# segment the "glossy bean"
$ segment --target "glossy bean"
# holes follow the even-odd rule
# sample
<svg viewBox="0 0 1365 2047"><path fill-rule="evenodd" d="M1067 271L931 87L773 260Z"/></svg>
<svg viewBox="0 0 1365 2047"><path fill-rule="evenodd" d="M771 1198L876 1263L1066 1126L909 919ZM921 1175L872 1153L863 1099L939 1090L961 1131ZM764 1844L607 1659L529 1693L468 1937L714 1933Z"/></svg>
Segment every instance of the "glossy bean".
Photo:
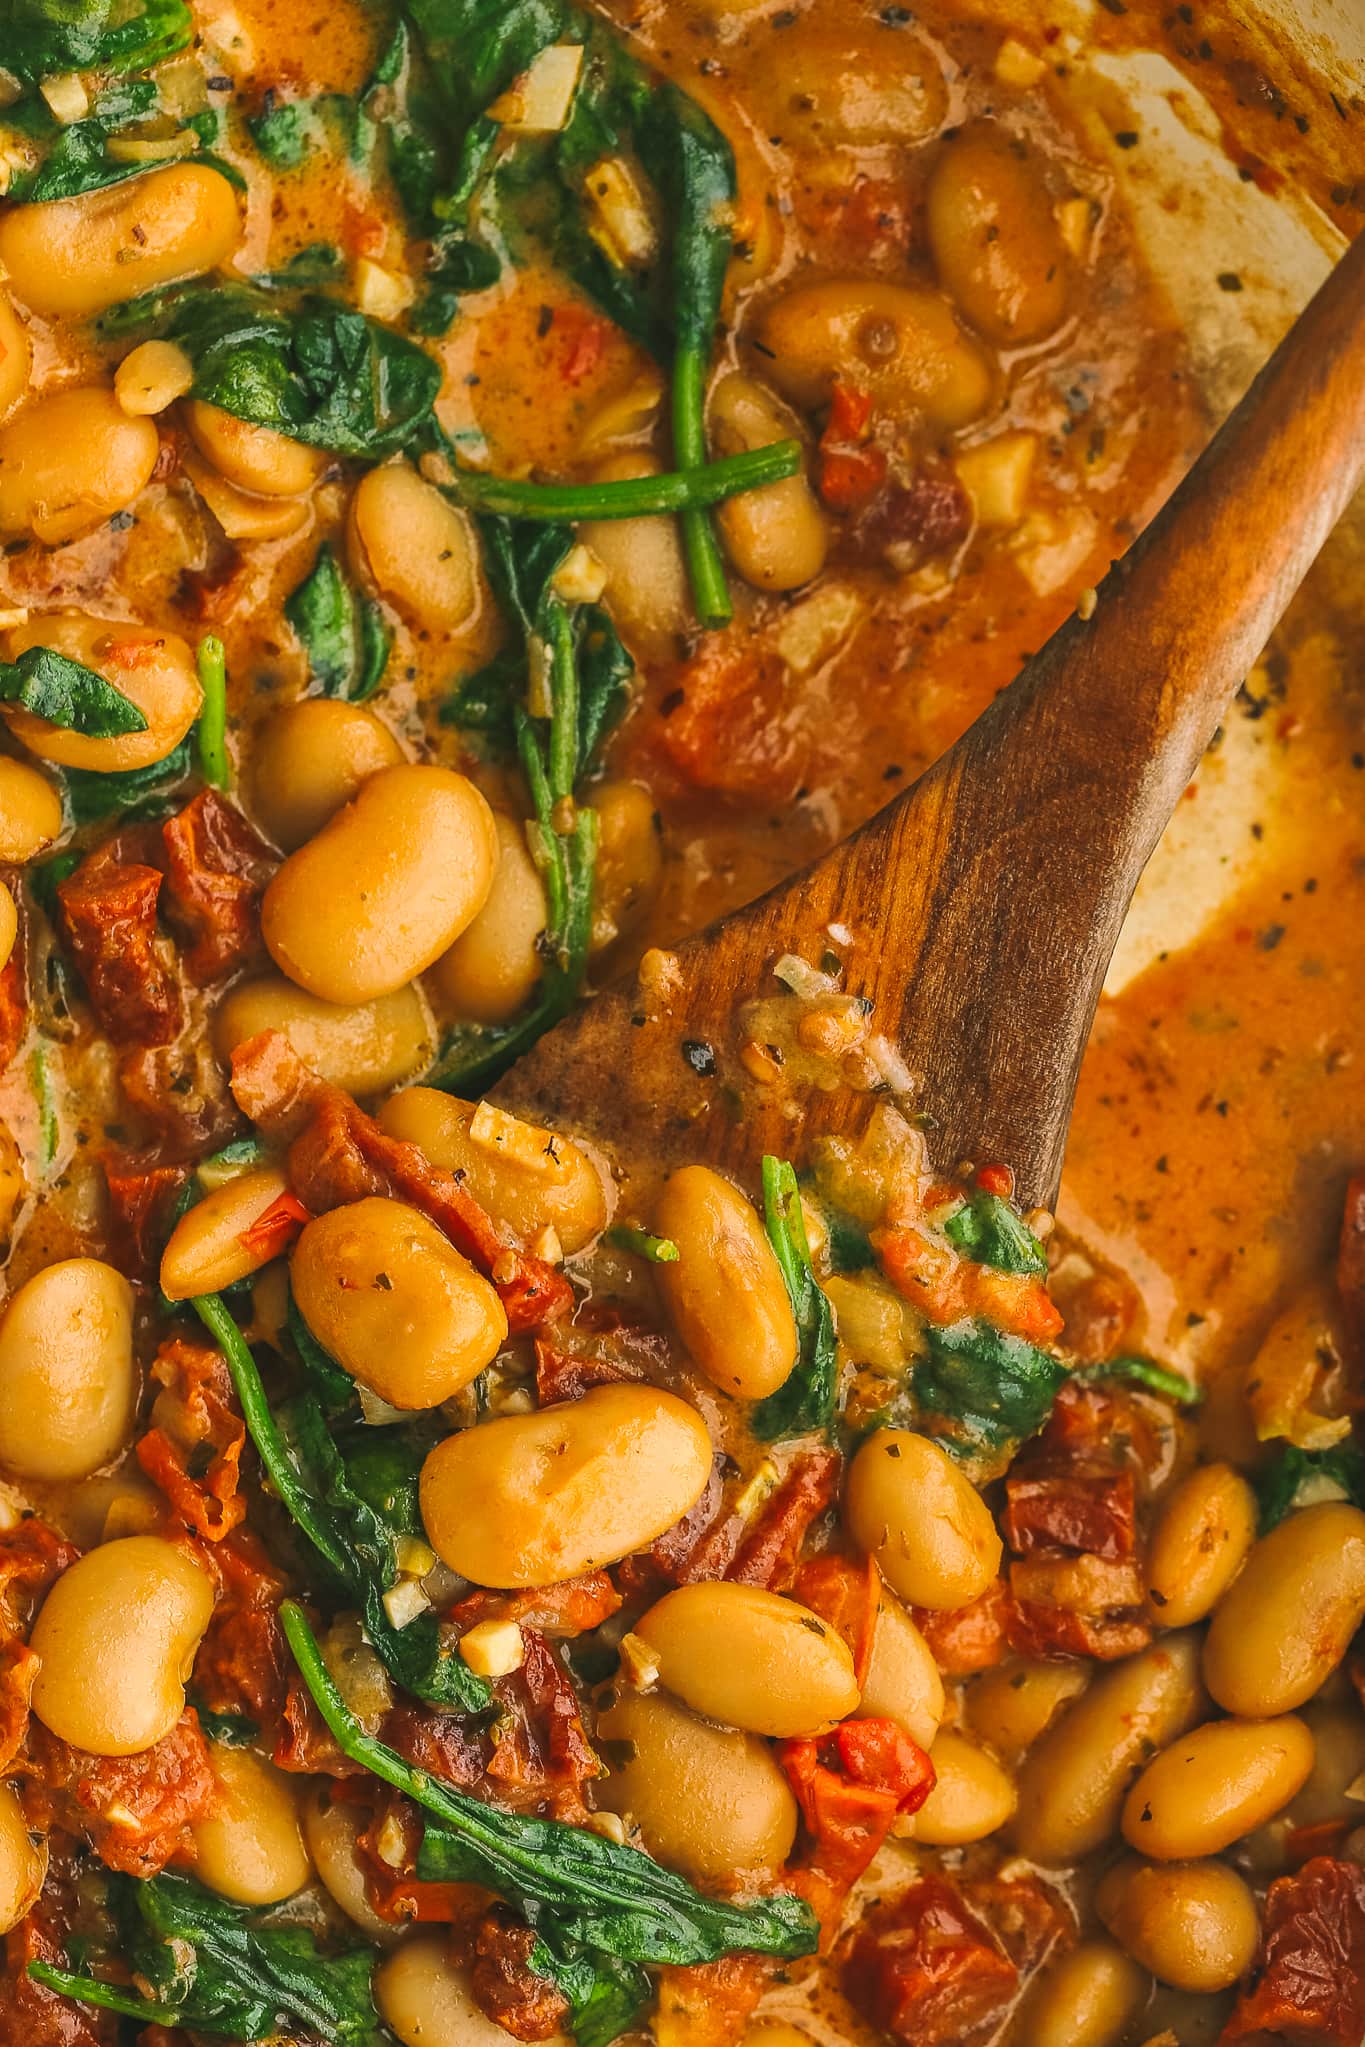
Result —
<svg viewBox="0 0 1365 2047"><path fill-rule="evenodd" d="M996 1575L1002 1553L1000 1540L986 1505L955 1462L931 1439L902 1429L880 1429L869 1436L855 1455L847 1476L845 1519L856 1543L875 1557L886 1581L908 1604L949 1611L975 1600Z"/></svg>
<svg viewBox="0 0 1365 2047"><path fill-rule="evenodd" d="M608 1213L602 1173L580 1146L559 1133L489 1110L437 1089L415 1087L392 1096L379 1111L380 1124L390 1136L417 1145L432 1163L462 1176L471 1193L492 1216L530 1240L551 1228L568 1256L582 1248L603 1228Z"/></svg>
<svg viewBox="0 0 1365 2047"><path fill-rule="evenodd" d="M326 452L268 428L254 425L227 410L200 400L192 400L185 409L185 425L199 453L226 481L242 491L269 498L302 496L318 481L330 460Z"/></svg>
<svg viewBox="0 0 1365 2047"><path fill-rule="evenodd" d="M494 816L500 854L490 894L471 924L431 969L431 986L458 1017L481 1023L501 1023L515 1015L528 1001L541 980L545 965L537 943L546 929L547 911L543 883L528 848L524 824L500 812Z"/></svg>
<svg viewBox="0 0 1365 2047"><path fill-rule="evenodd" d="M389 1946L400 1937L401 1928L377 1915L369 1900L363 1867L357 1855L356 1840L370 1818L362 1806L333 1796L330 1781L316 1783L302 1799L301 1811L304 1839L317 1876L335 1905L373 1941Z"/></svg>
<svg viewBox="0 0 1365 2047"><path fill-rule="evenodd" d="M664 515L616 520L584 521L578 527L579 538L606 570L605 601L619 627L644 656L663 657L676 650L678 639L692 624L690 587L676 519ZM660 463L642 452L622 452L595 466L593 480L614 481L659 474Z"/></svg>
<svg viewBox="0 0 1365 2047"><path fill-rule="evenodd" d="M204 273L227 261L240 236L240 210L234 188L219 172L204 164L176 164L75 197L10 207L0 217L0 259L15 297L43 316L83 320L159 286Z"/></svg>
<svg viewBox="0 0 1365 2047"><path fill-rule="evenodd" d="M374 1978L374 1996L382 2016L404 2047L504 2047L507 2035L502 2027L485 2015L473 1997L467 1968L455 1962L449 1937L444 1933L415 1933L379 1965ZM562 2033L549 2034L549 2047L565 2047Z"/></svg>
<svg viewBox="0 0 1365 2047"><path fill-rule="evenodd" d="M507 1336L507 1319L496 1291L425 1215L402 1201L374 1196L326 1212L307 1224L294 1247L290 1267L295 1302L313 1334L342 1368L392 1406L414 1411L434 1407L467 1386L491 1361Z"/></svg>
<svg viewBox="0 0 1365 2047"><path fill-rule="evenodd" d="M1352 1793L1365 1786L1365 1716L1355 1702L1346 1705L1315 1700L1305 1710L1303 1716L1314 1741L1314 1762L1308 1778L1291 1803L1288 1816L1295 1828L1344 1821L1359 1823L1365 1818L1361 1800Z"/></svg>
<svg viewBox="0 0 1365 2047"><path fill-rule="evenodd" d="M0 429L0 542L32 539L54 548L91 531L131 505L149 481L161 446L154 422L125 414L111 391L100 385L65 386L45 394L24 407Z"/></svg>
<svg viewBox="0 0 1365 2047"><path fill-rule="evenodd" d="M941 1675L926 1640L900 1602L887 1588L882 1586L868 1669L863 1682L859 1716L891 1719L898 1723L921 1748L930 1749L944 1715L946 1702Z"/></svg>
<svg viewBox="0 0 1365 2047"><path fill-rule="evenodd" d="M653 1651L661 1684L694 1711L714 1721L773 1738L821 1735L858 1707L859 1691L849 1650L830 1626L797 1601L756 1587L720 1581L681 1586L668 1593L635 1622L634 1631Z"/></svg>
<svg viewBox="0 0 1365 2047"><path fill-rule="evenodd" d="M194 446L187 444L182 451L182 468L202 502L229 540L267 540L287 537L301 530L309 522L310 508L307 496L264 496L239 489L202 458Z"/></svg>
<svg viewBox="0 0 1365 2047"><path fill-rule="evenodd" d="M214 1019L214 1041L220 1056L227 1061L237 1046L264 1030L278 1030L313 1072L357 1098L377 1094L402 1082L428 1063L434 1046L434 1028L419 987L414 984L365 1004L345 1006L324 1002L281 976L271 975L236 985L223 998Z"/></svg>
<svg viewBox="0 0 1365 2047"><path fill-rule="evenodd" d="M794 404L814 408L828 403L836 380L850 381L869 394L880 412L946 429L963 428L985 411L994 390L994 368L981 346L962 329L948 303L934 292L878 280L846 278L796 284L774 301L759 319L757 338L763 347L765 373Z"/></svg>
<svg viewBox="0 0 1365 2047"><path fill-rule="evenodd" d="M608 1385L591 1390L576 1401L480 1424L444 1440L426 1458L420 1481L421 1510L429 1541L446 1564L478 1584L499 1588L552 1584L613 1562L647 1545L691 1508L704 1490L712 1467L711 1442L699 1414L675 1395L643 1385Z"/></svg>
<svg viewBox="0 0 1365 2047"><path fill-rule="evenodd" d="M24 1478L67 1484L87 1477L114 1459L130 1438L138 1389L138 1374L133 1355L133 1289L113 1266L92 1258L72 1258L41 1268L14 1293L0 1320L0 1465Z"/></svg>
<svg viewBox="0 0 1365 2047"><path fill-rule="evenodd" d="M927 191L928 238L940 279L971 324L992 343L1015 347L1035 342L1054 331L1065 318L1070 290L1071 265L1037 153L1027 142L987 121L969 127L944 145Z"/></svg>
<svg viewBox="0 0 1365 2047"><path fill-rule="evenodd" d="M1130 1788L1123 1808L1122 1831L1130 1844L1150 1860L1189 1860L1216 1854L1281 1812L1309 1778L1314 1758L1314 1738L1304 1722L1289 1714L1270 1720L1213 1720L1191 1730L1153 1759Z"/></svg>
<svg viewBox="0 0 1365 2047"><path fill-rule="evenodd" d="M0 756L0 862L24 865L61 834L63 817L61 798L51 782L30 765L8 756Z"/></svg>
<svg viewBox="0 0 1365 2047"><path fill-rule="evenodd" d="M193 1824L194 1877L215 1893L236 1903L258 1907L279 1902L302 1889L312 1876L312 1865L301 1830L298 1811L297 1782L251 1751L209 1742L209 1764L218 1789L213 1811Z"/></svg>
<svg viewBox="0 0 1365 2047"><path fill-rule="evenodd" d="M924 1804L906 1821L904 1831L912 1839L933 1847L956 1847L983 1840L1004 1826L1015 1810L1017 1796L1012 1777L986 1751L950 1727L940 1730L929 1754L936 1773L936 1782Z"/></svg>
<svg viewBox="0 0 1365 2047"><path fill-rule="evenodd" d="M1035 1661L1022 1659L1008 1661L985 1671L973 1680L966 1694L966 1715L974 1731L1003 1755L1018 1759L1041 1737L1063 1709L1085 1689L1090 1673L1086 1665L1075 1661Z"/></svg>
<svg viewBox="0 0 1365 2047"><path fill-rule="evenodd" d="M1128 1955L1106 1940L1094 1939L1083 1942L1048 1968L1026 2008L1029 2047L1115 2047L1146 2001L1150 1986L1144 1970Z"/></svg>
<svg viewBox="0 0 1365 2047"><path fill-rule="evenodd" d="M330 698L310 697L279 710L263 725L257 743L252 773L252 805L255 816L276 845L289 854L313 837L353 798L367 777L402 760L401 748L388 727L366 707Z"/></svg>
<svg viewBox="0 0 1365 2047"><path fill-rule="evenodd" d="M7 1933L29 1913L41 1890L47 1873L48 1857L46 1838L31 1833L15 1790L9 1782L0 1780L0 1935Z"/></svg>
<svg viewBox="0 0 1365 2047"><path fill-rule="evenodd" d="M406 462L371 469L360 481L350 501L347 545L354 570L415 625L430 632L451 633L470 622L479 607L478 548L470 518Z"/></svg>
<svg viewBox="0 0 1365 2047"><path fill-rule="evenodd" d="M160 1268L160 1285L169 1300L178 1301L221 1290L251 1275L280 1254L278 1241L270 1231L251 1236L252 1228L289 1189L285 1174L275 1166L263 1166L237 1175L193 1205L177 1222L163 1252Z"/></svg>
<svg viewBox="0 0 1365 2047"><path fill-rule="evenodd" d="M1043 1864L1069 1865L1100 1848L1115 1832L1128 1786L1152 1751L1175 1739L1198 1720L1204 1702L1198 1675L1198 1640L1192 1634L1174 1634L1105 1669L1032 1747L1020 1771L1015 1837L1022 1853Z"/></svg>
<svg viewBox="0 0 1365 2047"><path fill-rule="evenodd" d="M403 764L379 770L362 784L355 798L279 869L266 890L262 914L263 937L276 964L291 980L327 1001L350 1006L396 991L432 964L468 926L489 897L499 851L492 811L468 779L439 766Z"/></svg>
<svg viewBox="0 0 1365 2047"><path fill-rule="evenodd" d="M1209 1995L1228 1988L1248 1971L1260 1942L1256 1900L1241 1877L1218 1861L1152 1864L1130 1857L1105 1875L1095 1898L1099 1916L1130 1956L1160 1981L1186 1993Z"/></svg>
<svg viewBox="0 0 1365 2047"><path fill-rule="evenodd" d="M595 958L638 925L656 898L663 875L663 850L660 819L650 791L633 781L604 781L592 791L592 803L598 817L598 856L594 876L591 952Z"/></svg>
<svg viewBox="0 0 1365 2047"><path fill-rule="evenodd" d="M1343 1503L1324 1503L1293 1513L1254 1545L1242 1570L1215 1611L1205 1641L1204 1678L1212 1697L1228 1711L1253 1718L1273 1716L1294 1709L1313 1696L1340 1662L1365 1613L1365 1512Z"/></svg>
<svg viewBox="0 0 1365 2047"><path fill-rule="evenodd" d="M70 1566L47 1595L31 1631L31 1646L41 1660L32 1695L33 1711L52 1734L100 1757L142 1754L171 1731L184 1711L185 1685L215 1604L214 1581L182 1548L156 1535L135 1535L101 1545Z"/></svg>
<svg viewBox="0 0 1365 2047"><path fill-rule="evenodd" d="M1183 1627L1206 1618L1233 1581L1249 1553L1256 1534L1257 1503L1249 1483L1228 1464L1199 1466L1180 1481L1165 1501L1148 1546L1146 1573L1149 1603L1159 1624L1171 1628Z"/></svg>
<svg viewBox="0 0 1365 2047"><path fill-rule="evenodd" d="M898 25L890 29L872 20L865 29L831 25L823 34L817 15L784 54L778 73L782 92L781 127L784 140L829 158L831 151L892 145L901 149L934 135L945 118L949 98L942 68L930 45Z"/></svg>
<svg viewBox="0 0 1365 2047"><path fill-rule="evenodd" d="M790 591L813 579L824 566L829 540L826 518L802 470L785 480L740 494L718 509L717 516L729 557L740 574L758 590ZM736 373L723 378L712 393L709 414L711 441L716 455L735 454L801 436L799 422L783 405L752 378Z"/></svg>
<svg viewBox="0 0 1365 2047"><path fill-rule="evenodd" d="M773 1872L785 1862L795 1838L797 1811L794 1797L770 1747L754 1735L713 1726L661 1694L623 1691L614 1705L598 1716L597 1731L608 1765L608 1775L593 1786L597 1805L633 1821L649 1854L697 1882L732 1881L738 1876Z"/></svg>
<svg viewBox="0 0 1365 2047"><path fill-rule="evenodd" d="M31 377L32 353L27 329L16 312L8 293L0 288L0 421L9 415L27 394Z"/></svg>
<svg viewBox="0 0 1365 2047"><path fill-rule="evenodd" d="M813 2047L812 2036L781 2019L766 2018L757 2020L749 2026L743 2037L742 2047Z"/></svg>
<svg viewBox="0 0 1365 2047"><path fill-rule="evenodd" d="M180 636L143 627L106 621L79 612L36 614L6 635L5 657L13 661L28 646L47 646L100 674L136 706L146 721L146 730L110 737L94 737L51 724L12 704L0 706L16 739L41 758L59 765L100 772L117 772L154 765L174 751L197 717L203 701L191 648Z"/></svg>
<svg viewBox="0 0 1365 2047"><path fill-rule="evenodd" d="M690 1164L670 1175L655 1204L654 1228L679 1246L678 1261L656 1267L659 1287L684 1345L701 1369L722 1390L748 1400L762 1399L787 1380L797 1356L796 1326L780 1268L755 1209L730 1182L708 1167Z"/></svg>

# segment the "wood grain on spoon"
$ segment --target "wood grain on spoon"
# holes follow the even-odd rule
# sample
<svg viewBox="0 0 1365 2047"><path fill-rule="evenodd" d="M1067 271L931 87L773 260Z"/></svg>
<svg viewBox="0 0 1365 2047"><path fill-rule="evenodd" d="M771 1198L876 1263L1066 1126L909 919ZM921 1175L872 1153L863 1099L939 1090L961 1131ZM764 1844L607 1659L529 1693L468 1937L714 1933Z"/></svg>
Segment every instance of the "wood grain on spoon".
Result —
<svg viewBox="0 0 1365 2047"><path fill-rule="evenodd" d="M796 1125L783 1090L754 1083L736 1057L736 1005L773 987L771 967L786 952L817 962L831 947L830 926L848 928L843 989L873 1001L873 1027L899 1045L925 1082L915 1102L935 1118L937 1159L1012 1162L1023 1201L1051 1201L1057 1187L1079 1065L1118 932L1139 876L1230 702L1365 473L1365 236L1348 252L1173 498L1103 584L1094 617L1069 621L934 768L821 861L676 948L679 974L666 1001L630 985L597 995L549 1034L504 1078L495 1094L511 1108L669 1160L684 1153L748 1174L764 1151L802 1158L813 1135L850 1125L859 1112L848 1090L803 1095Z"/></svg>

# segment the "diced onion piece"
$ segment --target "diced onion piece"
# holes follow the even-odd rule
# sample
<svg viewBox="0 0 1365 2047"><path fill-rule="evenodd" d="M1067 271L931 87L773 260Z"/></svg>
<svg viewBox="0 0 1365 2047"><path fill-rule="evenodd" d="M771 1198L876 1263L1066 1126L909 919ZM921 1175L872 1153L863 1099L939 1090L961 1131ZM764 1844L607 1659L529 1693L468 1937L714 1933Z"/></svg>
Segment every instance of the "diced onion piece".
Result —
<svg viewBox="0 0 1365 2047"><path fill-rule="evenodd" d="M422 1587L415 1579L401 1578L398 1583L383 1594L382 1602L390 1623L400 1630L429 1609L431 1602Z"/></svg>
<svg viewBox="0 0 1365 2047"><path fill-rule="evenodd" d="M781 659L794 676L807 676L832 658L860 621L866 606L860 594L847 585L830 582L792 606L781 621L774 644Z"/></svg>
<svg viewBox="0 0 1365 2047"><path fill-rule="evenodd" d="M179 160L196 152L200 146L200 139L193 130L183 129L172 134L156 137L113 136L108 139L105 146L107 156L113 161L131 164L152 164Z"/></svg>
<svg viewBox="0 0 1365 2047"><path fill-rule="evenodd" d="M476 1108L469 1126L469 1138L482 1149L511 1160L525 1170L562 1180L566 1171L556 1152L554 1138L546 1129L527 1123L484 1100Z"/></svg>
<svg viewBox="0 0 1365 2047"><path fill-rule="evenodd" d="M585 191L590 207L589 233L617 268L643 266L657 253L660 238L643 188L632 166L624 158L612 157L600 159L586 174Z"/></svg>
<svg viewBox="0 0 1365 2047"><path fill-rule="evenodd" d="M74 72L50 76L41 82L40 92L54 118L63 125L71 125L84 119L90 112L90 99L81 77Z"/></svg>
<svg viewBox="0 0 1365 2047"><path fill-rule="evenodd" d="M1048 67L1045 59L1016 38L1010 36L1002 44L996 58L994 70L997 80L1006 85L1023 89L1036 85L1045 74Z"/></svg>
<svg viewBox="0 0 1365 2047"><path fill-rule="evenodd" d="M585 53L581 44L556 44L542 51L527 70L489 107L487 116L513 134L548 134L560 132L567 126Z"/></svg>
<svg viewBox="0 0 1365 2047"><path fill-rule="evenodd" d="M959 453L954 465L960 482L970 497L979 523L986 528L1007 529L1017 526L1024 515L1037 452L1037 437L1028 431L1010 431Z"/></svg>
<svg viewBox="0 0 1365 2047"><path fill-rule="evenodd" d="M773 973L791 992L804 999L815 1000L841 993L839 984L833 976L820 971L798 956L789 953L781 956L774 964Z"/></svg>
<svg viewBox="0 0 1365 2047"><path fill-rule="evenodd" d="M474 1674L486 1678L504 1677L521 1668L525 1659L525 1647L521 1630L515 1621L504 1619L481 1622L470 1628L460 1639L460 1649L463 1659Z"/></svg>
<svg viewBox="0 0 1365 2047"><path fill-rule="evenodd" d="M1084 259L1089 248L1098 211L1089 198L1076 196L1061 203L1054 212L1062 239L1070 254L1079 261Z"/></svg>
<svg viewBox="0 0 1365 2047"><path fill-rule="evenodd" d="M552 577L552 589L567 604L596 604L606 588L607 568L586 544L576 543L570 550Z"/></svg>
<svg viewBox="0 0 1365 2047"><path fill-rule="evenodd" d="M395 1544L398 1567L403 1575L423 1579L437 1562L436 1553L423 1539L411 1534L402 1534Z"/></svg>
<svg viewBox="0 0 1365 2047"><path fill-rule="evenodd" d="M394 320L400 317L414 301L416 293L413 283L405 274L391 270L362 256L354 264L353 281L358 309L368 317L381 320Z"/></svg>

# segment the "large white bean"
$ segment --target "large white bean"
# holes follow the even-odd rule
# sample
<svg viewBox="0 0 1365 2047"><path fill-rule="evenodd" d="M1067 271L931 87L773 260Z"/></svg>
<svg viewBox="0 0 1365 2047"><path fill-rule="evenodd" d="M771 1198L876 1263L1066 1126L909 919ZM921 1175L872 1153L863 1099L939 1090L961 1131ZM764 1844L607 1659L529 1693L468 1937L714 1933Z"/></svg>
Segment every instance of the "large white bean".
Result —
<svg viewBox="0 0 1365 2047"><path fill-rule="evenodd" d="M115 1268L94 1258L73 1258L42 1268L14 1293L0 1321L0 1465L24 1478L65 1483L83 1479L113 1460L131 1436L139 1379L133 1353L133 1289Z"/></svg>
<svg viewBox="0 0 1365 2047"><path fill-rule="evenodd" d="M169 756L187 734L203 703L193 651L180 636L73 612L35 613L5 636L5 657L13 662L28 647L47 646L101 675L142 713L146 729L110 737L92 736L48 722L9 702L0 707L15 737L38 757L62 766L106 773L152 766ZM0 495L3 491L3 456L0 452Z"/></svg>
<svg viewBox="0 0 1365 2047"><path fill-rule="evenodd" d="M228 260L241 233L238 200L230 182L208 165L177 164L73 198L8 207L0 215L0 260L17 299L44 316L80 321L153 288L207 271Z"/></svg>
<svg viewBox="0 0 1365 2047"><path fill-rule="evenodd" d="M873 1555L890 1586L911 1605L947 1611L968 1604L982 1593L997 1573L1003 1548L987 1506L951 1457L929 1438L901 1429L880 1429L868 1437L855 1456L848 1473L845 1516L856 1543Z"/></svg>
<svg viewBox="0 0 1365 2047"><path fill-rule="evenodd" d="M46 546L56 547L91 531L131 505L151 478L161 443L153 420L127 416L111 391L99 385L67 386L46 393L22 408L0 428L0 542L34 539Z"/></svg>

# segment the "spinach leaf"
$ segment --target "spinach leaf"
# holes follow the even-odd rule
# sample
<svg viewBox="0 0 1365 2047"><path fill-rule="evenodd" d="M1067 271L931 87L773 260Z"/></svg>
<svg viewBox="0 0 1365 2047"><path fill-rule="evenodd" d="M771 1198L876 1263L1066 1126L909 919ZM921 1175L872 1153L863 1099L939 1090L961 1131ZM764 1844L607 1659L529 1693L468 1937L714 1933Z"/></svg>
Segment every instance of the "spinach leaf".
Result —
<svg viewBox="0 0 1365 2047"><path fill-rule="evenodd" d="M570 1940L629 1962L649 1964L702 1962L738 1949L791 1957L815 1951L819 1929L809 1906L790 1893L777 1893L744 1906L706 1896L645 1854L571 1825L489 1806L409 1763L360 1727L331 1679L302 1608L286 1600L279 1613L289 1646L322 1717L345 1754L412 1798L429 1816L417 1866L422 1878L479 1882L522 1912L548 1945Z"/></svg>
<svg viewBox="0 0 1365 2047"><path fill-rule="evenodd" d="M814 1275L796 1174L791 1164L766 1155L761 1163L766 1230L783 1275L799 1336L797 1357L789 1377L751 1412L751 1427L760 1441L832 1429L837 1405L838 1369L833 1310Z"/></svg>
<svg viewBox="0 0 1365 2047"><path fill-rule="evenodd" d="M564 1939L548 1928L539 1934L529 1956L530 1967L553 1983L570 2003L570 2028L579 2047L608 2047L621 2034L631 2028L651 1993L650 1979L639 1964Z"/></svg>
<svg viewBox="0 0 1365 2047"><path fill-rule="evenodd" d="M63 769L68 802L76 825L85 825L114 815L127 824L172 807L175 792L188 780L193 768L193 737L189 735L163 760L143 768L118 771Z"/></svg>
<svg viewBox="0 0 1365 2047"><path fill-rule="evenodd" d="M251 282L264 291L289 291L340 282L345 276L346 266L342 253L332 244L318 240L299 250L278 270L253 274Z"/></svg>
<svg viewBox="0 0 1365 2047"><path fill-rule="evenodd" d="M1322 1451L1305 1451L1289 1443L1283 1446L1274 1461L1253 1480L1260 1507L1260 1533L1266 1533L1295 1509L1322 1500L1342 1498L1365 1509L1365 1453L1350 1444L1343 1443Z"/></svg>
<svg viewBox="0 0 1365 2047"><path fill-rule="evenodd" d="M1011 1205L999 1195L977 1189L944 1223L944 1231L954 1246L972 1260L1007 1272L1043 1276L1047 1273L1047 1259L1043 1247Z"/></svg>
<svg viewBox="0 0 1365 2047"><path fill-rule="evenodd" d="M360 102L336 92L275 104L245 122L259 153L276 172L299 168L315 150L336 146L353 155L358 154L366 129Z"/></svg>
<svg viewBox="0 0 1365 2047"><path fill-rule="evenodd" d="M463 686L441 714L446 721L482 734L487 744L518 759L532 802L531 834L546 893L547 927L540 946L544 963L539 990L525 1013L503 1026L458 1025L446 1038L426 1084L468 1093L484 1086L573 1006L585 978L592 923L592 899L597 840L597 815L578 795L577 783L592 764L603 737L624 711L634 667L605 611L561 596L554 580L575 542L571 529L486 518L480 522L487 573L517 642Z"/></svg>
<svg viewBox="0 0 1365 2047"><path fill-rule="evenodd" d="M30 1976L61 1994L150 2023L199 2029L242 2043L276 2038L282 2027L298 2029L338 2047L391 2047L391 2036L377 2012L371 1988L378 1952L370 1946L353 1946L334 1954L323 1953L312 1933L298 1926L270 1924L267 1914L227 1902L185 1876L166 1874L144 1881L116 1876L109 1888L123 1937L115 1952L151 1994L142 1996L92 1976L73 1974L40 1960L29 1965Z"/></svg>
<svg viewBox="0 0 1365 2047"><path fill-rule="evenodd" d="M378 603L356 592L341 568L330 544L324 541L309 573L285 602L284 615L308 655L311 677L325 695L361 703L373 695L380 685L388 660L391 636Z"/></svg>
<svg viewBox="0 0 1365 2047"><path fill-rule="evenodd" d="M315 1338L297 1307L291 1289L287 1310L287 1328L311 1392L325 1413L333 1417L352 1413L357 1405L357 1388L352 1379Z"/></svg>
<svg viewBox="0 0 1365 2047"><path fill-rule="evenodd" d="M1152 1360L1138 1356L1126 1356L1109 1360L1085 1369L1081 1377L1115 1380L1139 1386L1183 1406L1196 1406L1203 1400L1202 1390L1185 1378L1158 1365Z"/></svg>
<svg viewBox="0 0 1365 2047"><path fill-rule="evenodd" d="M394 1503L391 1513L377 1506L372 1476L368 1497L363 1466L358 1486L327 1426L321 1406L312 1395L301 1395L276 1413L265 1392L255 1361L232 1315L217 1295L206 1295L191 1303L224 1354L251 1438L273 1486L290 1515L323 1558L343 1594L364 1611L367 1633L378 1655L399 1683L427 1702L472 1713L488 1703L489 1688L443 1640L436 1617L427 1612L396 1628L384 1607L384 1596L399 1580L396 1543L400 1534L412 1532L410 1504L424 1450L396 1442L384 1446L390 1460L406 1451L411 1463L402 1481L406 1496L395 1490L392 1465L388 1480Z"/></svg>
<svg viewBox="0 0 1365 2047"><path fill-rule="evenodd" d="M194 25L187 0L135 0L129 6L122 0L10 0L6 10L3 66L28 87L54 74L90 70L128 71L146 68L188 46Z"/></svg>
<svg viewBox="0 0 1365 2047"><path fill-rule="evenodd" d="M156 83L148 78L116 83L97 98L84 119L64 125L53 116L43 100L36 96L8 112L7 122L34 143L40 152L39 163L13 177L8 194L10 201L39 202L74 197L144 173L164 162L180 158L184 136L173 134L166 139L165 156L153 161L126 161L109 149L110 139L129 124L143 120L156 111L159 99Z"/></svg>
<svg viewBox="0 0 1365 2047"><path fill-rule="evenodd" d="M925 1334L929 1354L914 1367L913 1389L922 1408L947 1419L946 1445L995 1461L1005 1449L1033 1434L1046 1421L1058 1389L1068 1376L1066 1368L1047 1353L1019 1337L1006 1334L973 1317L945 1326L926 1325Z"/></svg>
<svg viewBox="0 0 1365 2047"><path fill-rule="evenodd" d="M101 675L53 649L37 645L24 650L13 663L0 662L0 699L19 704L29 713L52 724L91 737L111 737L147 731L147 719L134 703Z"/></svg>
<svg viewBox="0 0 1365 2047"><path fill-rule="evenodd" d="M303 296L291 317L274 309L266 295L247 286L180 287L149 293L106 316L100 324L104 334L150 333L173 340L190 356L195 372L193 395L246 420L342 456L375 461L409 443L428 419L440 382L440 367L420 347L336 301L313 294Z"/></svg>

